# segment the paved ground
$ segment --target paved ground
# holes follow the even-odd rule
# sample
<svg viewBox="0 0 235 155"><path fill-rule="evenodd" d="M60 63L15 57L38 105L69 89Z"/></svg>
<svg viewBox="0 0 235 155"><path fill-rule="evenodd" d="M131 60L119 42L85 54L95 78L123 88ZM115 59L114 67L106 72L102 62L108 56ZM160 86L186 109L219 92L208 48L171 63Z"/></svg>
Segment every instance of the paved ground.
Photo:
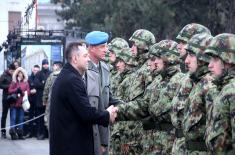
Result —
<svg viewBox="0 0 235 155"><path fill-rule="evenodd" d="M24 140L16 140L12 141L7 131L7 139L0 139L0 155L49 155L49 145L48 140L49 139L40 141L35 138L32 138ZM1 98L2 94L0 89L0 117L1 115L2 109ZM9 117L8 115L7 126L9 125Z"/></svg>

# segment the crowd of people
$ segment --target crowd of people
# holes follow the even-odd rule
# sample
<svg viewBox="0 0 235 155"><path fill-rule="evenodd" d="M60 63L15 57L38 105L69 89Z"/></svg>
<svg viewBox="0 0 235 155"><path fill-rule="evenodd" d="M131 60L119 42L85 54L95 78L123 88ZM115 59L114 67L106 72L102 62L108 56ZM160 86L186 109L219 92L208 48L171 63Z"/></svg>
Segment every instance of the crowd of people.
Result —
<svg viewBox="0 0 235 155"><path fill-rule="evenodd" d="M46 121L49 129L50 155L62 155L79 154L100 155L157 154L161 155L216 154L235 155L235 34L223 33L213 36L208 28L200 24L192 23L182 28L175 40L168 39L157 42L153 33L145 29L139 29L134 32L128 41L121 38L115 38L108 43L109 34L99 31L93 31L87 34L84 41L70 43L65 51L66 63L63 68L51 73L44 65L47 61L42 62L43 69L35 75L34 79L28 80L33 82L26 83L27 77L21 69L14 71L14 66L9 66L8 75L8 86L4 88L3 96L15 92L23 95L24 91L28 91L30 95L36 94L36 99L37 115L43 114L47 104L45 120L41 119L37 120L39 140L45 137L44 121ZM14 116L16 111L20 111L18 117L21 118L22 109L18 103L22 102L20 96L17 102L10 104L11 118L11 125L14 125L16 120ZM15 130L21 139L21 125ZM16 132L11 128L10 134ZM4 138L4 129L1 134ZM4 120L1 127L4 128ZM13 80L10 79L13 73Z"/></svg>
<svg viewBox="0 0 235 155"><path fill-rule="evenodd" d="M48 136L47 123L48 118L47 112L44 117L44 114L49 101L48 97L50 92L48 92L48 87L50 87L52 81L51 76L55 75L62 67L63 63L59 61L55 61L53 64L53 73L49 69L49 63L47 59L43 59L42 62L42 68L38 65L33 65L31 76L27 76L31 73L27 73L25 69L21 67L19 62L17 61L9 65L7 70L1 75L0 80L0 87L3 91L2 100L2 106L1 129L1 137L5 139L7 138L6 129L10 128L9 129L9 133L12 140L20 139L23 140L26 138L36 137L39 141L49 137ZM23 102L24 95L26 95L30 104L30 108L28 110L24 110L22 106ZM6 128L6 123L8 112L10 110L10 126ZM26 124L25 121L30 121ZM47 80L48 76L50 78ZM35 118L39 116L39 118Z"/></svg>

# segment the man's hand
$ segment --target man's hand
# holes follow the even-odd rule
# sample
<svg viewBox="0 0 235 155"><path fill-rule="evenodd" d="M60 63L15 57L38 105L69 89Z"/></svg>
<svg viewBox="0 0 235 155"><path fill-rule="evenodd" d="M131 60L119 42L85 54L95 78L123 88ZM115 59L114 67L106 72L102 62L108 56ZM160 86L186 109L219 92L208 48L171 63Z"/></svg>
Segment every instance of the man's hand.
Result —
<svg viewBox="0 0 235 155"><path fill-rule="evenodd" d="M114 123L115 119L116 119L117 115L118 108L113 106L112 104L111 106L106 109L109 113L110 115L110 122L113 123Z"/></svg>
<svg viewBox="0 0 235 155"><path fill-rule="evenodd" d="M106 152L106 147L105 146L101 146L101 151L102 153Z"/></svg>

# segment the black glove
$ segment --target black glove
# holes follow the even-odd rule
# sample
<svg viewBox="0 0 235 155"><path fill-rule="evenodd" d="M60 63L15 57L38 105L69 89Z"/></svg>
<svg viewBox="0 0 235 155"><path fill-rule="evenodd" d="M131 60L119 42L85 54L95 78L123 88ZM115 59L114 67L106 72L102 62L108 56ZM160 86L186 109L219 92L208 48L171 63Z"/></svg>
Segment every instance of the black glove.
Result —
<svg viewBox="0 0 235 155"><path fill-rule="evenodd" d="M17 89L16 93L22 95L23 93L21 89L22 88L17 88Z"/></svg>

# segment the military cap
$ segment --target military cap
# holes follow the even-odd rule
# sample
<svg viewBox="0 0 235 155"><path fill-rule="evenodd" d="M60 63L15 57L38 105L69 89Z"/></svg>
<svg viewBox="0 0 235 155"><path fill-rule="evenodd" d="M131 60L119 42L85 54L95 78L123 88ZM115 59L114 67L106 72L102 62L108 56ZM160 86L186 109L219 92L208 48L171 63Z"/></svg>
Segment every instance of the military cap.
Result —
<svg viewBox="0 0 235 155"><path fill-rule="evenodd" d="M91 32L90 32L86 35L85 40L88 45L97 46L95 45L100 45L106 43L107 43L109 36L107 33L99 31L93 31Z"/></svg>

